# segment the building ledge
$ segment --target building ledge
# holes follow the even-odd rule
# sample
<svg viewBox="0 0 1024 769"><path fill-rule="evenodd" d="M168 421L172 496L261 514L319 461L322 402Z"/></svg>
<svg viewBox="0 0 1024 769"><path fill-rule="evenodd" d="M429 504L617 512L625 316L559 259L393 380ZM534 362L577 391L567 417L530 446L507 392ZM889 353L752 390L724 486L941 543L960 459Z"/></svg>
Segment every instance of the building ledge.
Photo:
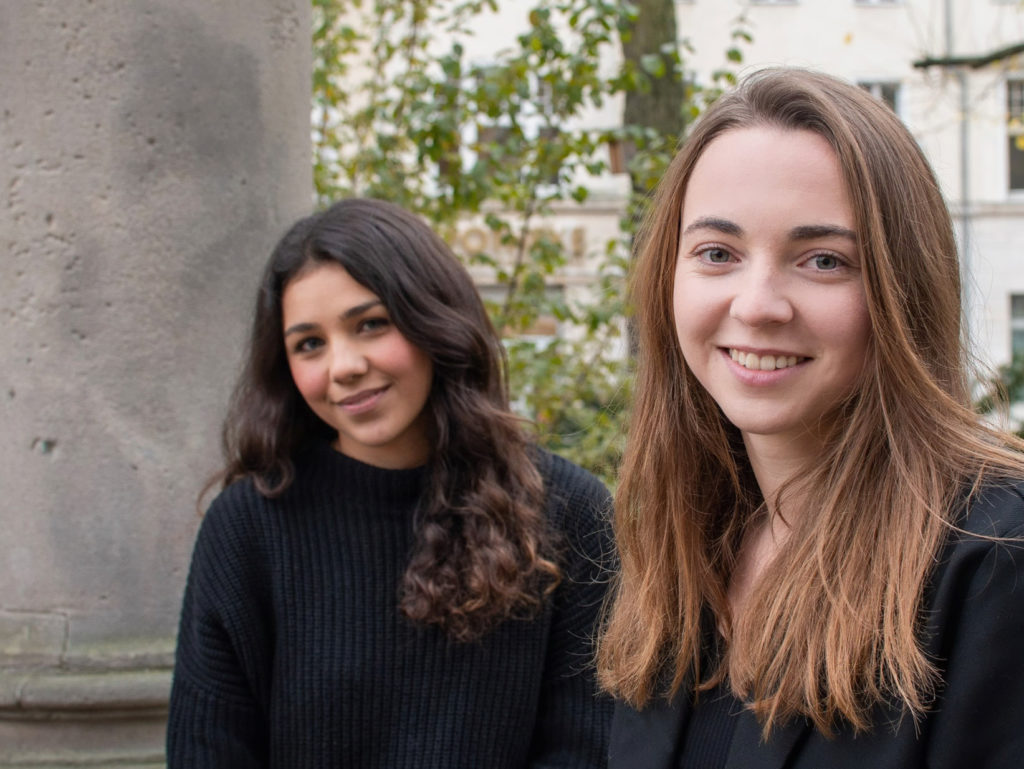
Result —
<svg viewBox="0 0 1024 769"><path fill-rule="evenodd" d="M125 669L125 660L113 661L118 667L99 668L100 660L92 659L90 669L43 667L0 668L0 767L7 769L68 769L75 767L114 769L158 769L164 767L164 744L171 669L164 667Z"/></svg>
<svg viewBox="0 0 1024 769"><path fill-rule="evenodd" d="M67 671L50 669L16 670L0 670L0 719L79 718L102 719L117 718L120 714L133 718L145 714L156 715L166 713L171 681L171 669Z"/></svg>

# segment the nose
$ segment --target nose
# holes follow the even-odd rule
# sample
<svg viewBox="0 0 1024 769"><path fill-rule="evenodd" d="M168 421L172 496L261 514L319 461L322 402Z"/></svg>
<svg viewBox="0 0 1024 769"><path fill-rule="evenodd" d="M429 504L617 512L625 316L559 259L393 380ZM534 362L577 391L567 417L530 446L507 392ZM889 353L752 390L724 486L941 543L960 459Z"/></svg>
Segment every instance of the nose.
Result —
<svg viewBox="0 0 1024 769"><path fill-rule="evenodd" d="M349 342L334 342L331 347L330 371L329 372L331 380L340 383L347 383L366 373L369 367L368 361L364 353L357 344L353 344Z"/></svg>
<svg viewBox="0 0 1024 769"><path fill-rule="evenodd" d="M785 323L793 319L794 310L785 287L783 277L774 271L766 269L756 269L743 276L730 305L730 316L749 326L759 326Z"/></svg>

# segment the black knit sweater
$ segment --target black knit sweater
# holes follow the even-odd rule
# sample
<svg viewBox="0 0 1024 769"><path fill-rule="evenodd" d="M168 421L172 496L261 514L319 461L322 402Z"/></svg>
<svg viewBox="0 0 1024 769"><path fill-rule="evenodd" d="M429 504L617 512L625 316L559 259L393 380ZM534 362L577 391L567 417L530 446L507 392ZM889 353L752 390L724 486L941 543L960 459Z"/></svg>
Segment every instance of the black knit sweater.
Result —
<svg viewBox="0 0 1024 769"><path fill-rule="evenodd" d="M296 480L282 496L268 501L246 479L229 486L212 504L197 539L182 612L167 737L169 769L276 767L283 769L437 768L604 767L612 702L596 694L591 662L593 633L605 591L604 569L610 550L607 491L595 478L563 459L540 453L550 519L563 538L563 580L538 619L507 621L476 643L454 643L436 628L413 626L397 610L398 588L413 542L412 514L426 481L426 470L383 470L346 457L324 445L309 453L297 467Z"/></svg>

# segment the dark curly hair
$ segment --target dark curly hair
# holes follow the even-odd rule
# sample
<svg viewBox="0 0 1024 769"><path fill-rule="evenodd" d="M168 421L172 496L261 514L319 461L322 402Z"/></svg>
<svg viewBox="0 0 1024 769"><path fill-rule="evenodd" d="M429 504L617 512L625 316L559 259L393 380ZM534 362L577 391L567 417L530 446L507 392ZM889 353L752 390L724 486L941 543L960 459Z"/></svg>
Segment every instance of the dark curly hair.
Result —
<svg viewBox="0 0 1024 769"><path fill-rule="evenodd" d="M438 625L454 639L465 641L478 638L506 618L533 615L561 577L554 559L554 536L543 513L543 485L522 420L509 411L505 352L467 271L438 236L416 216L392 203L369 199L346 199L293 225L277 245L266 268L257 299L247 359L233 395L223 430L224 485L248 476L263 495L280 495L294 479L294 456L313 441L333 438L332 430L309 409L292 380L283 343L282 294L288 283L312 264L334 262L380 298L397 329L432 360L434 376L427 405L433 450L429 463L429 483L416 515L416 542L401 584L399 602L402 613L414 622Z"/></svg>

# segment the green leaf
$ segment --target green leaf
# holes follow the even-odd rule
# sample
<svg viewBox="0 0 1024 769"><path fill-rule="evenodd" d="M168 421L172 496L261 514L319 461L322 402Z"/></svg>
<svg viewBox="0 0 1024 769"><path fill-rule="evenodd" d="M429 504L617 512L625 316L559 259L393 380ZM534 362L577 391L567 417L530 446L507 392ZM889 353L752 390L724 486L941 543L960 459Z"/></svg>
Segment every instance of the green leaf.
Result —
<svg viewBox="0 0 1024 769"><path fill-rule="evenodd" d="M655 77L662 77L666 71L666 67L664 59L659 54L646 54L641 57L641 66L645 72Z"/></svg>

